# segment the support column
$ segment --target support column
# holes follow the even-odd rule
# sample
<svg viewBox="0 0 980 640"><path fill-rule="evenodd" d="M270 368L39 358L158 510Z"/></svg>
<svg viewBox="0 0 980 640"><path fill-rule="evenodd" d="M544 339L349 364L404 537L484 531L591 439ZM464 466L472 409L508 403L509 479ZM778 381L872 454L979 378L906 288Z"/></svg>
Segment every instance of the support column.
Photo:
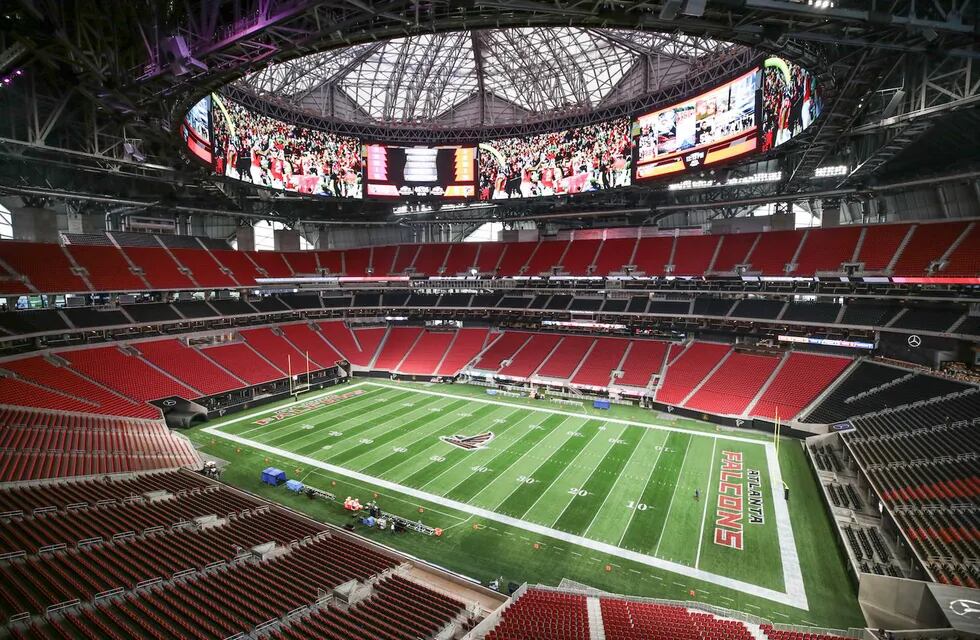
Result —
<svg viewBox="0 0 980 640"><path fill-rule="evenodd" d="M273 231L274 237L274 249L277 251L300 251L300 239L299 232L291 229L278 229Z"/></svg>
<svg viewBox="0 0 980 640"><path fill-rule="evenodd" d="M38 242L59 243L59 233L57 221L57 214L54 210L41 208L27 207L11 208L12 231L14 239Z"/></svg>
<svg viewBox="0 0 980 640"><path fill-rule="evenodd" d="M254 228L250 226L236 228L236 239L237 249L241 251L255 251L255 237Z"/></svg>

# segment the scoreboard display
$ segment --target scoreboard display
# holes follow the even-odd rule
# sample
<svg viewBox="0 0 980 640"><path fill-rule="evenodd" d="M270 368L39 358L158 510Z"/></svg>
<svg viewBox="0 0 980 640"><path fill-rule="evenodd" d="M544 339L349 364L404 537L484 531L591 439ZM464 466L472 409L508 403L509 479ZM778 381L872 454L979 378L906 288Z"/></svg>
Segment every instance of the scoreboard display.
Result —
<svg viewBox="0 0 980 640"><path fill-rule="evenodd" d="M466 199L476 197L476 147L456 145L442 146L396 146L384 144L369 144L365 146L366 193L368 197L385 198L428 197L439 199Z"/></svg>
<svg viewBox="0 0 980 640"><path fill-rule="evenodd" d="M634 122L634 141L637 157L635 179L640 181L672 175L741 157L756 150L758 146L758 133L756 117L759 71L753 71L698 96L666 108L641 115Z"/></svg>

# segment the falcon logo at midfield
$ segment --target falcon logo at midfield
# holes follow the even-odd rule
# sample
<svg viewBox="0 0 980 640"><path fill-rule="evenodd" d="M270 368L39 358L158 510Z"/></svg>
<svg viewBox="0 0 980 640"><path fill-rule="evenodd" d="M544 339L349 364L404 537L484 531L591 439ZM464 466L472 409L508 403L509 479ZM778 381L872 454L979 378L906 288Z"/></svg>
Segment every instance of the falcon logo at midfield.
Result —
<svg viewBox="0 0 980 640"><path fill-rule="evenodd" d="M452 436L440 436L440 440L452 445L459 447L466 450L474 450L482 448L494 438L493 432L485 432L480 434L469 436L454 435Z"/></svg>

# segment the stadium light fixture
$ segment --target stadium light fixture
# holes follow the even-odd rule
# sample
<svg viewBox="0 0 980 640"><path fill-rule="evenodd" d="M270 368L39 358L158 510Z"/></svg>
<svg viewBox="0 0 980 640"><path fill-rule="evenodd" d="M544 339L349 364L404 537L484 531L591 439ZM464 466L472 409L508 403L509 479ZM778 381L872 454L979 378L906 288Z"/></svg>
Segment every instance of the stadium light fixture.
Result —
<svg viewBox="0 0 980 640"><path fill-rule="evenodd" d="M837 3L833 0L808 0L808 5L813 7L817 9L827 9L834 8Z"/></svg>
<svg viewBox="0 0 980 640"><path fill-rule="evenodd" d="M833 165L829 166L819 167L815 170L813 177L816 179L845 176L849 173L849 167L846 165Z"/></svg>
<svg viewBox="0 0 980 640"><path fill-rule="evenodd" d="M720 187L725 187L777 182L782 180L782 171L775 171L773 172L761 172L745 176L732 177L721 181L712 179L694 180L688 180L671 184L667 187L669 191L686 190L693 190Z"/></svg>

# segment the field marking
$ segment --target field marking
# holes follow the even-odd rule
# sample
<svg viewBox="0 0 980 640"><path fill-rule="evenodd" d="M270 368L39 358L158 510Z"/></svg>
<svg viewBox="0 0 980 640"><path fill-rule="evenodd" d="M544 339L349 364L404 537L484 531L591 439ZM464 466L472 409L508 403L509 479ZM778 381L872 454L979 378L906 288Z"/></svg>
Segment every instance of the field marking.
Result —
<svg viewBox="0 0 980 640"><path fill-rule="evenodd" d="M537 504L548 492L568 471L572 469L575 462L586 450L591 442L601 433L597 425L596 432L576 455L554 479L543 490L536 500L521 515L522 518L532 511ZM558 523L568 506L574 501L574 497L573 497L556 519L552 523L553 525ZM592 472L593 474L605 456L603 455ZM497 505L498 507L510 497L515 492L513 492ZM538 468L548 463L551 458L544 460ZM574 436L569 436L562 445L563 446ZM589 477L590 479L592 474L591 473ZM513 490L516 491L520 488Z"/></svg>
<svg viewBox="0 0 980 640"><path fill-rule="evenodd" d="M457 467L461 464L470 461L471 456L463 455L459 460L447 466L437 474L421 485L423 489L436 480ZM525 418L521 418L506 428L506 432L510 432L511 428L516 428ZM512 417L518 411L512 411L508 414L500 418L501 419L506 420ZM531 414L526 417L533 417ZM497 439L496 432L494 439ZM486 448L481 450L487 450Z"/></svg>
<svg viewBox="0 0 980 640"><path fill-rule="evenodd" d="M378 397L378 404L373 408L360 407L348 408L339 416L344 419L342 435L334 437L325 437L322 429L315 428L288 443L291 449L301 449L315 444L330 443L329 455L333 456L347 451L360 445L360 439L377 437L387 432L386 426L393 421L407 418L413 420L423 417L425 407L413 407L396 416L391 416L385 420L379 421L385 412L392 410L386 403L391 399ZM324 421L335 420L338 416L334 413L329 413ZM366 427L357 434L350 431ZM286 425L295 427L295 424Z"/></svg>
<svg viewBox="0 0 980 640"><path fill-rule="evenodd" d="M659 549L663 539L666 529L668 525L673 503L676 498L677 491L680 487L680 480L683 474L684 468L686 464L691 443L694 439L692 436L688 441L685 451L684 459L682 461L682 465L678 473L676 480L675 488L664 519L663 525L659 533L657 546L654 551L654 555L659 554Z"/></svg>
<svg viewBox="0 0 980 640"><path fill-rule="evenodd" d="M300 462L431 502L444 504L453 509L612 555L700 580L711 581L731 589L808 611L808 602L788 509L784 500L779 500L783 483L774 444L753 439L613 418L602 418L604 422L629 425L651 429L760 445L766 450L769 475L780 549L785 593L618 547L532 523L357 472L219 430L223 427L280 410L296 402L256 411L203 428L201 432ZM425 390L407 386L383 384L368 381L338 386L304 399L303 403L365 385L471 401L537 412L589 419L595 419L591 415Z"/></svg>
<svg viewBox="0 0 980 640"><path fill-rule="evenodd" d="M640 432L640 437L637 441L637 443L623 467L622 473L620 473L608 491L606 496L593 517L584 531L582 535L587 536L606 503L615 491L618 484L626 474L626 470L637 451L641 447L642 443L648 432L644 430ZM630 521L632 520L632 512L631 514ZM657 457L659 458L659 452ZM635 513L635 509L632 511Z"/></svg>
<svg viewBox="0 0 980 640"><path fill-rule="evenodd" d="M652 478L658 467L660 459L666 447L666 438L658 451L657 449L657 455L652 465L646 481L639 487L639 494L634 502L635 503L629 518L618 543L617 546L621 546L636 514L639 510L637 507L642 500L646 488Z"/></svg>
<svg viewBox="0 0 980 640"><path fill-rule="evenodd" d="M780 550L780 557L783 569L784 588L791 597L806 602L806 596L801 567L793 530L786 501L780 498L783 485L775 444L768 441L765 445L770 482L770 489L776 518L777 534Z"/></svg>
<svg viewBox="0 0 980 640"><path fill-rule="evenodd" d="M243 431L240 435L245 436L260 431L270 435L274 434L280 430L293 426L294 419L312 415L325 407L321 407L307 412L289 417L277 422L264 425L258 425ZM306 398L299 402L295 401L262 411L249 414L247 418L270 414L315 400L325 396L339 394L341 389L349 389L355 386L362 386L367 383L361 383L354 385L332 387L333 391ZM354 400L367 397L371 390L365 390L363 394L350 399ZM342 413L345 414L349 411L357 411L357 406L353 410L347 405ZM236 419L220 423L224 425L233 424L240 420Z"/></svg>
<svg viewBox="0 0 980 640"><path fill-rule="evenodd" d="M609 442L607 447L603 454L599 459L595 466L589 474L585 481L580 485L580 489L586 487L591 480L594 475L598 472L599 468L602 464L606 457L613 449L616 445L613 443ZM562 511L552 524L557 524L565 514L565 513L571 506L574 502L577 496L572 496ZM617 440L623 435L627 427L623 427L621 432L615 436ZM596 511L596 516L605 503L605 497L602 502L598 507ZM622 475L620 473L617 477L617 481ZM541 497L540 495L538 501L543 497L543 493ZM564 475L564 471L563 471L561 475ZM596 519L594 515L593 520ZM630 459L632 456L631 452ZM591 521L590 524L591 527Z"/></svg>
<svg viewBox="0 0 980 640"><path fill-rule="evenodd" d="M700 558L704 534L704 528L709 498L712 492L712 485L711 481L713 476L713 471L717 464L716 457L717 441L714 441L711 458L712 464L709 470L709 476L707 486L703 496L704 502L703 512L699 531L698 546L695 567L699 567Z"/></svg>
<svg viewBox="0 0 980 640"><path fill-rule="evenodd" d="M367 382L360 382L351 384L339 385L332 387L328 390L305 398L300 402L296 401L289 402L273 407L261 409L238 417L219 421L210 428L224 427L267 414L276 412L282 409L298 404L303 404L331 395L335 395L347 390L371 384ZM389 388L395 388L384 385L373 385ZM290 420L292 418L286 418L283 422ZM306 413L312 413L316 410L312 410ZM292 417L301 417L298 415Z"/></svg>
<svg viewBox="0 0 980 640"><path fill-rule="evenodd" d="M535 447L531 447L515 461L504 469L500 471L499 475L491 480L478 492L469 499L475 500L495 483L503 479L504 474L533 452L535 452ZM551 432L544 436L538 443L539 446L552 435L554 435L566 422L568 418L564 418L560 423L553 428ZM572 436L566 436L565 440L562 441L558 448L559 449ZM516 445L519 440L510 446ZM536 469L541 465L540 464L534 468ZM507 496L511 495L508 492Z"/></svg>
<svg viewBox="0 0 980 640"><path fill-rule="evenodd" d="M474 402L504 406L525 408L531 411L574 417L588 420L599 419L605 422L680 433L688 435L696 435L758 445L766 444L764 440L747 438L719 433L707 432L701 432L696 430L608 417L603 417L599 414L578 413L542 407L537 407L481 398L473 396L464 396L449 393L432 391L403 386L384 384L371 381L363 384L391 389L409 389L417 393L433 395L458 399L467 399Z"/></svg>
<svg viewBox="0 0 980 640"><path fill-rule="evenodd" d="M607 554L702 581L715 583L721 586L793 607L808 610L808 604L802 583L785 593L691 567L564 532L485 509L367 475L321 461L223 432L216 426L202 428L202 432L304 464L315 467L368 484L437 504L442 504L448 508L536 534L553 538L602 553Z"/></svg>

